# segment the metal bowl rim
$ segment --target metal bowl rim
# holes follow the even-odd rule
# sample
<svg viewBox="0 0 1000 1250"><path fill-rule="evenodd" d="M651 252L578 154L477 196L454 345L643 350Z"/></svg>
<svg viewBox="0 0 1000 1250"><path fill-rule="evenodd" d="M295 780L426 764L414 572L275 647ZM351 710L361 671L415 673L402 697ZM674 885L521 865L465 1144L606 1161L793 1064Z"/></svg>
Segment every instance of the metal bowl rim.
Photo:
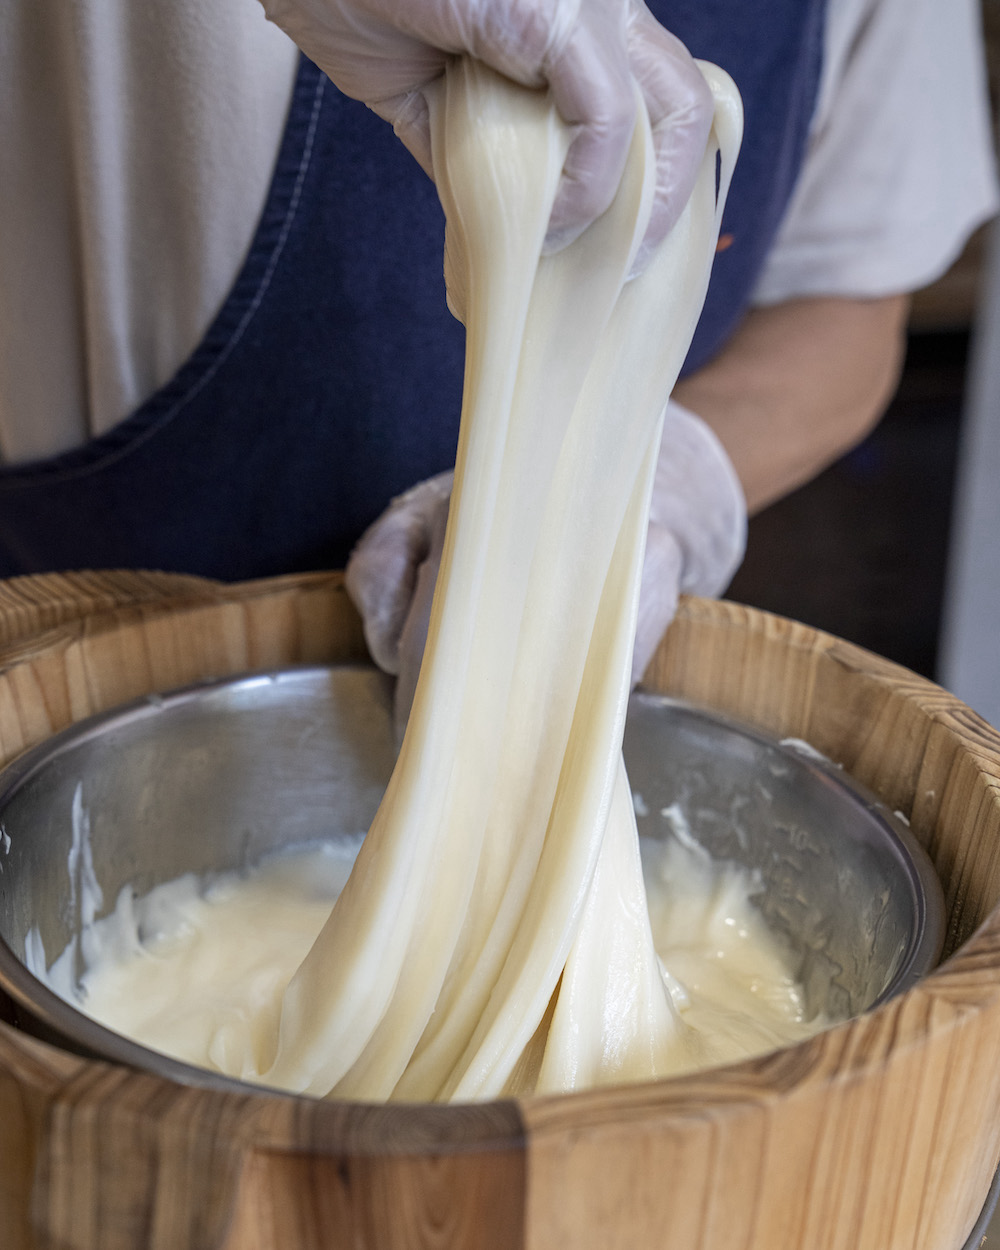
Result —
<svg viewBox="0 0 1000 1250"><path fill-rule="evenodd" d="M638 688L631 698L648 705L667 706L684 714L717 725L778 752L808 772L819 774L828 782L852 795L897 845L897 858L904 867L915 905L915 937L893 981L865 1011L870 1011L910 988L936 965L943 943L946 923L943 891L929 856L907 825L864 785L822 755L811 756L751 725L698 703ZM0 936L0 989L47 1029L73 1042L74 1052L102 1062L115 1062L186 1085L245 1095L249 1092L313 1103L313 1097L242 1080L191 1065L133 1041L90 1018L37 979ZM161 694L151 693L80 720L23 752L0 771L0 810L42 768L64 752L118 725L154 716L179 706L230 690L304 680L343 671L372 672L372 666L361 662L326 665L301 665L196 682Z"/></svg>
<svg viewBox="0 0 1000 1250"><path fill-rule="evenodd" d="M640 688L635 694L644 704L676 708L688 716L725 728L764 747L774 750L804 772L822 778L857 801L865 813L885 834L910 889L915 918L913 935L906 956L889 985L864 1011L869 1012L914 985L937 965L943 948L947 925L947 914L942 886L931 858L908 824L869 788L845 769L806 743L809 753L796 746L791 738L778 739L761 729L704 705Z"/></svg>

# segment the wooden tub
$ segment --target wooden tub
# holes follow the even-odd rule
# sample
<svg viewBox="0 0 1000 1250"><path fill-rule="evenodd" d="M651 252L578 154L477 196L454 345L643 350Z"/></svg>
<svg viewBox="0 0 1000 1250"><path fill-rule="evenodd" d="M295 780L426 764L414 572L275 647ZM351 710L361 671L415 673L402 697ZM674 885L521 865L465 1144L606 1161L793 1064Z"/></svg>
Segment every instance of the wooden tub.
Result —
<svg viewBox="0 0 1000 1250"><path fill-rule="evenodd" d="M688 599L647 674L647 684L712 706L781 736L803 737L904 813L942 875L949 914L946 960L938 970L901 998L810 1041L766 1057L698 1076L580 1094L452 1107L363 1105L198 1089L62 1052L0 1023L0 1244L7 1250L351 1250L481 1247L540 1250L959 1250L980 1210L1000 1153L1000 736L960 702L925 680L826 634L733 604ZM297 663L364 659L360 627L336 574L307 575L228 588L180 576L83 574L23 579L0 585L0 764L76 720L140 695L209 678Z"/></svg>

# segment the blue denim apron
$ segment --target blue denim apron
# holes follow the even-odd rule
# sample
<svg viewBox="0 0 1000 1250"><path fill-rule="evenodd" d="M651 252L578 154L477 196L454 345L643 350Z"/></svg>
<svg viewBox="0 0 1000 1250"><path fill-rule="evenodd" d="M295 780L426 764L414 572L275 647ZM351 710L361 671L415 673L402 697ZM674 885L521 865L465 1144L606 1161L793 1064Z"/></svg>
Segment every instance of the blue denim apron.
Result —
<svg viewBox="0 0 1000 1250"><path fill-rule="evenodd" d="M386 126L366 108L342 95L303 58L269 196L245 264L205 339L170 381L109 433L56 458L0 470L0 576L90 567L141 567L235 579L343 565L354 542L394 495L454 461L463 372L463 330L446 311L442 272L443 218L433 187ZM776 231L801 164L820 68L823 0L652 0L652 11L698 55L715 61L731 72L745 97L746 135L722 229L734 242L717 259L708 300L686 368L694 368L710 358L737 325Z"/></svg>

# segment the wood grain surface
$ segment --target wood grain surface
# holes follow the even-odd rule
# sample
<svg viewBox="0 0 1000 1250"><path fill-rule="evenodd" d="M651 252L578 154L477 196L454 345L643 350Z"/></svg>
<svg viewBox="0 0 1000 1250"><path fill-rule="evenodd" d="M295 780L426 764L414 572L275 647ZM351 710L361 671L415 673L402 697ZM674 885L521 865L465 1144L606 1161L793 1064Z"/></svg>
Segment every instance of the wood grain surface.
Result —
<svg viewBox="0 0 1000 1250"><path fill-rule="evenodd" d="M647 674L646 684L703 702L779 735L806 738L904 813L943 877L949 912L948 958L936 972L893 1002L800 1045L739 1065L674 1080L566 1096L453 1107L354 1105L235 1089L209 1090L70 1055L0 1023L0 1244L7 1250L453 1250L477 1247L543 1250L958 1250L979 1212L1000 1151L1000 736L939 687L817 631L732 604L687 600ZM233 587L148 574L77 574L0 584L0 763L80 718L137 696L205 679L301 662L354 661L366 655L360 629L337 574L317 574Z"/></svg>

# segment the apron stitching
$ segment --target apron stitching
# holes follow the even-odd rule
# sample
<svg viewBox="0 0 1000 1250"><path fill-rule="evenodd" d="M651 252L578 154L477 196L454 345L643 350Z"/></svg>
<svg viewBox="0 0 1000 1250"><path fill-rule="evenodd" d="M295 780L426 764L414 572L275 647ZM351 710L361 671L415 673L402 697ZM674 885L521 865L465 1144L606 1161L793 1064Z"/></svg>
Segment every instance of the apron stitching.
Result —
<svg viewBox="0 0 1000 1250"><path fill-rule="evenodd" d="M34 472L23 479L12 477L0 482L0 493L36 486L40 478L47 484L86 477L123 459L169 425L179 414L213 379L242 338L269 288L296 215L313 150L317 126L325 88L325 79L321 75L317 82L303 150L288 207L269 260L252 300L229 339L221 349L212 364L168 411L125 445L84 466L50 473Z"/></svg>

